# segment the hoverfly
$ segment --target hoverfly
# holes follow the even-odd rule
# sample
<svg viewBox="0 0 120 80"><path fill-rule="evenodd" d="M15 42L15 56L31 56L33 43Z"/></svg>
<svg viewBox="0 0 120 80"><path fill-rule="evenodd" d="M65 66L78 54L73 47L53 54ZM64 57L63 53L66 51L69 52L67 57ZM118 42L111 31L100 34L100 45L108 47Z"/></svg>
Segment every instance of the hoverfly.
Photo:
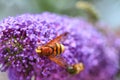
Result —
<svg viewBox="0 0 120 80"><path fill-rule="evenodd" d="M58 56L63 53L65 49L63 44L60 43L60 41L66 37L68 33L69 32L66 32L58 36L44 45L42 46L38 46L35 50L38 55L42 56L46 56L52 61L65 68L66 65L63 60L62 57Z"/></svg>
<svg viewBox="0 0 120 80"><path fill-rule="evenodd" d="M71 74L77 74L83 70L84 68L83 64L82 63L78 63L73 65L68 65L66 61L61 57L59 55L63 53L65 49L63 44L59 43L59 42L67 36L68 32L66 32L58 36L52 40L50 41L46 44L42 46L38 46L35 50L38 55L43 56L47 56L50 60L54 62L65 69L67 69L65 70Z"/></svg>

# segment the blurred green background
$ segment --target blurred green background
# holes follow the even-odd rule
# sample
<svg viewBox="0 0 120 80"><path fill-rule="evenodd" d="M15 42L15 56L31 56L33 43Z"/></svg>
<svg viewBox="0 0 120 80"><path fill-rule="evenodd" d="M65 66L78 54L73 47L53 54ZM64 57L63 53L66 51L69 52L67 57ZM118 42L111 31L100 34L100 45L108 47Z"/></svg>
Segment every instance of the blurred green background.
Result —
<svg viewBox="0 0 120 80"><path fill-rule="evenodd" d="M37 13L37 14L42 12L47 11L56 13L69 15L72 16L82 16L86 17L86 16L82 10L77 8L76 9L76 4L79 0L0 0L0 19L2 19L8 16L15 16L20 14L29 13ZM104 22L105 23L109 25L113 28L118 28L120 25L120 9L119 11L120 5L120 0L81 0L82 1L87 1L94 6L97 11L99 15L99 20Z"/></svg>
<svg viewBox="0 0 120 80"><path fill-rule="evenodd" d="M120 26L120 0L0 0L0 20L9 16L14 16L26 13L37 14L38 14L45 11L53 12L55 13L67 15L76 17L81 16L85 18L89 17L90 18L88 14L86 14L85 10L82 9L77 7L78 2L81 1L85 1L89 2L90 5L92 5L97 13L99 19L98 20L103 22L109 26L110 28L114 30L117 29L119 30ZM1 79L1 75L0 78L0 80L6 80L2 78ZM92 17L96 18L95 20L96 20L98 19L95 16ZM2 75L1 73L0 76L1 74Z"/></svg>

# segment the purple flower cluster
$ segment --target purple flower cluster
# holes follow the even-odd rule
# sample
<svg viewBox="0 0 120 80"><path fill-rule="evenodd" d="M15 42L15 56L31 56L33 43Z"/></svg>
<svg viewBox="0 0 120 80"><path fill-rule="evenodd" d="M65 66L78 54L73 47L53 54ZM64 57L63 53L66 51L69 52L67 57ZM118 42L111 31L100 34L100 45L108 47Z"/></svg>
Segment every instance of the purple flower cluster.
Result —
<svg viewBox="0 0 120 80"><path fill-rule="evenodd" d="M113 47L115 46L110 46L108 42L108 39L98 31L90 24L84 20L82 19L75 18L71 18L67 16L63 16L46 12L39 15L37 15L25 14L20 16L14 17L10 17L1 21L0 24L0 62L2 67L0 69L2 71L6 71L8 70L9 79L12 80L29 80L33 77L37 80L114 80L114 78L117 72L118 63L117 50ZM52 61L47 57L43 56L44 57L37 56L39 55L35 52L35 48L39 45L41 46L64 32L69 32L69 34L67 38L63 41L62 42L63 45L65 45L65 52L61 55L60 56L64 58L68 63L68 64L72 65L76 63L82 62L84 64L85 68L81 73L74 75L69 74L67 71Z"/></svg>

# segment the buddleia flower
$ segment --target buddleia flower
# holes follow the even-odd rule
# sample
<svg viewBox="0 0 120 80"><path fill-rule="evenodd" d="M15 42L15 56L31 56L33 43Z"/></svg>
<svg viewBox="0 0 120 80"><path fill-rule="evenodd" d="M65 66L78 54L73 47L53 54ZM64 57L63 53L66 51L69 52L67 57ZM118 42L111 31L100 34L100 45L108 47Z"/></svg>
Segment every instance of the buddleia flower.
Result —
<svg viewBox="0 0 120 80"><path fill-rule="evenodd" d="M117 49L113 46L109 45L107 37L106 37L100 32L96 29L95 29L93 25L81 18L74 18L57 14L46 12L39 14L24 14L19 16L13 17L9 17L5 19L0 22L0 62L2 66L0 69L2 71L7 71L8 73L9 80L30 80L34 77L35 80L114 80L118 67L117 69L118 64ZM62 41L61 42L65 47L65 51L60 55L69 65L73 65L81 62L82 63L84 64L84 70L81 72L77 74L71 74L68 72L63 68L49 59L48 57L44 56L39 56L34 50L38 47L36 46L41 46L52 40L64 32L68 32L69 33L67 37Z"/></svg>

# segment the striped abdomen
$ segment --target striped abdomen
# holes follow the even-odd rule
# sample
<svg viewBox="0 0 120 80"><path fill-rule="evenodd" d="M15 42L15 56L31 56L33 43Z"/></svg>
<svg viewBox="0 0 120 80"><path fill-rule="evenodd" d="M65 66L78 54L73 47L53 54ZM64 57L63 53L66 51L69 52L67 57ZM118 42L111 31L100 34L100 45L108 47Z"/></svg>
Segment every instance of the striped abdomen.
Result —
<svg viewBox="0 0 120 80"><path fill-rule="evenodd" d="M41 47L41 54L47 56L52 56L50 55L56 56L64 52L64 46L63 45L58 43L54 43L54 44L46 46Z"/></svg>

